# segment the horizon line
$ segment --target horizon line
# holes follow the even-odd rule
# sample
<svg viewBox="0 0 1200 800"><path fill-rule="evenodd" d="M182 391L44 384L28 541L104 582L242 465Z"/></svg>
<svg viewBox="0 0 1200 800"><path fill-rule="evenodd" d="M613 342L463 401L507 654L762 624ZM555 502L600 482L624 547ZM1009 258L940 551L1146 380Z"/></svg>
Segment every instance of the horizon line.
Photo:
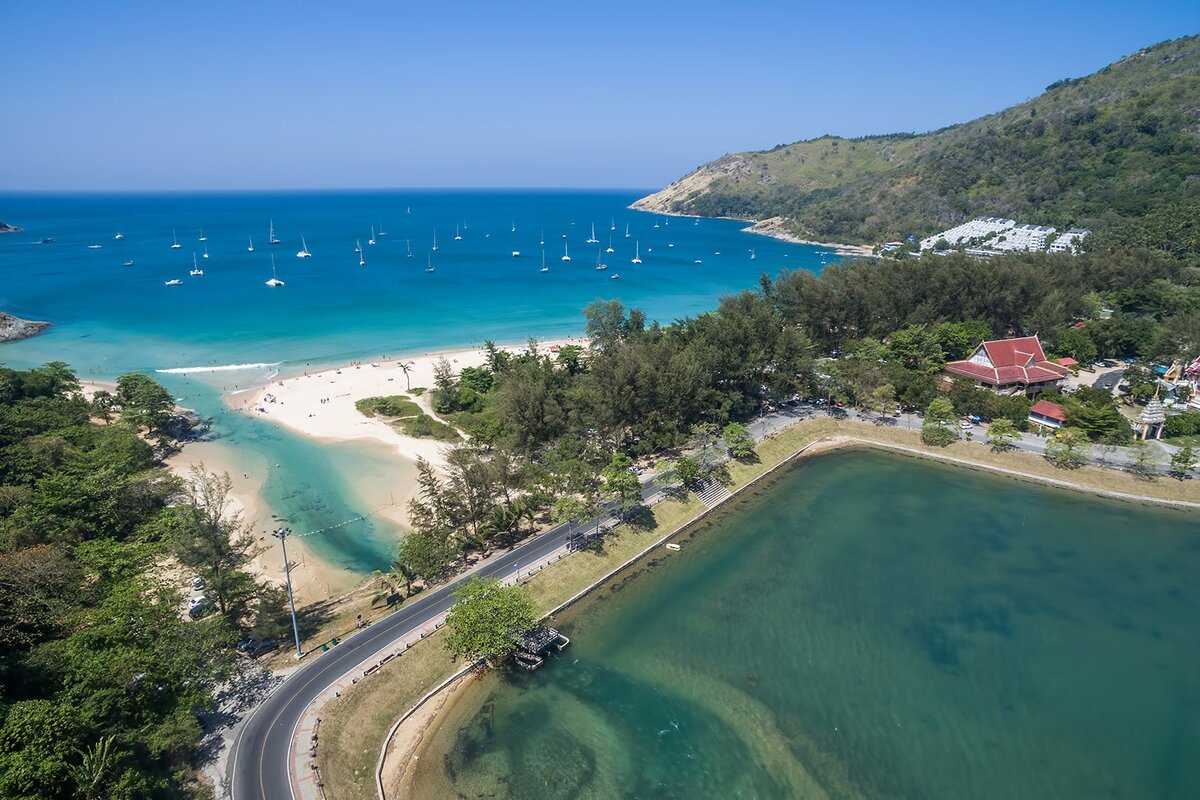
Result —
<svg viewBox="0 0 1200 800"><path fill-rule="evenodd" d="M473 186L451 187L422 186L368 187L336 187L202 188L171 189L165 188L136 188L120 189L98 188L30 189L0 188L0 196L28 195L131 194L244 194L290 193L298 194L336 192L378 193L397 192L556 192L656 192L658 188L648 187L564 186Z"/></svg>

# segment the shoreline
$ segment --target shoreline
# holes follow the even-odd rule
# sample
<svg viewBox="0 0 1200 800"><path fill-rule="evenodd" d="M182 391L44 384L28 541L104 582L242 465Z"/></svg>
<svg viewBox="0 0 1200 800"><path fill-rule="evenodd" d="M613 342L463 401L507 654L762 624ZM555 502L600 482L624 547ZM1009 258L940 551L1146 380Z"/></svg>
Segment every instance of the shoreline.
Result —
<svg viewBox="0 0 1200 800"><path fill-rule="evenodd" d="M328 444L360 440L368 440L384 445L392 454L413 465L421 457L440 468L444 463L442 451L454 443L430 438L418 438L403 434L381 418L369 417L357 410L354 403L367 397L399 395L409 398L435 419L430 402L436 364L444 357L456 373L467 367L479 367L486 364L486 350L480 347L426 352L420 355L403 355L367 362L352 362L348 365L332 365L287 376L280 374L263 385L221 395L230 410L258 416L280 425L297 434ZM587 346L587 340L579 336L539 341L539 350L545 352L567 345ZM498 349L520 352L525 346L497 345ZM426 390L420 395L411 394L410 388ZM401 364L409 365L407 374L399 368Z"/></svg>
<svg viewBox="0 0 1200 800"><path fill-rule="evenodd" d="M719 510L727 509L729 503L777 472L819 455L840 450L859 448L884 450L908 457L918 458L997 475L1006 478L1104 498L1109 501L1128 502L1177 510L1200 509L1200 502L1125 493L980 462L943 453L929 452L920 448L867 439L841 432L817 438L735 489L730 496L703 510L660 537L543 615L543 620L573 605L602 587L670 541L684 536L698 523ZM426 755L432 739L462 696L468 680L476 675L472 664L434 688L415 706L400 717L382 746L377 774L381 787L386 784L390 789L384 797L407 797L412 789L411 765Z"/></svg>
<svg viewBox="0 0 1200 800"><path fill-rule="evenodd" d="M722 215L716 216L689 214L639 206L643 198L626 208L639 212L680 218L724 220L748 224L740 232L763 236L794 244L827 248L839 254L860 257L876 257L871 246L832 242L825 242L803 239L780 228L777 224L784 218L776 217L763 220Z"/></svg>

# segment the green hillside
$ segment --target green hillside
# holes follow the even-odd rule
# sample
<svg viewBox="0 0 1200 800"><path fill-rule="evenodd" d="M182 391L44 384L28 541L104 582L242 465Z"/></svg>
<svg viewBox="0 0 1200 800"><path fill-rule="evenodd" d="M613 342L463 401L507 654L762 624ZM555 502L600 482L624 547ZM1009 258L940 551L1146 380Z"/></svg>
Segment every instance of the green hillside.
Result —
<svg viewBox="0 0 1200 800"><path fill-rule="evenodd" d="M1145 48L1085 78L1057 81L1036 99L970 122L921 135L899 134L852 139L827 136L758 152L726 155L636 204L640 208L675 213L760 219L782 217L781 228L806 238L868 244L908 234L927 235L981 214L1065 227L1079 225L1102 231L1178 203L1200 199L1200 37L1193 36Z"/></svg>

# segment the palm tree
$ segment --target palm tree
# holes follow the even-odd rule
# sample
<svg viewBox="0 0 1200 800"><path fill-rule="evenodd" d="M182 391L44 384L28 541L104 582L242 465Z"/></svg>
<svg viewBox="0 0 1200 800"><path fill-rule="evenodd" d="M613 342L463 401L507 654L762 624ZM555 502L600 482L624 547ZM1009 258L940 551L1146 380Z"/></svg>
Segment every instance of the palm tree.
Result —
<svg viewBox="0 0 1200 800"><path fill-rule="evenodd" d="M414 366L414 362L405 362L401 361L398 366L404 373L406 377L406 391L411 391L411 385L410 381L411 371Z"/></svg>
<svg viewBox="0 0 1200 800"><path fill-rule="evenodd" d="M70 774L76 785L76 796L82 800L101 800L105 795L103 788L116 757L112 750L113 736L102 737L89 751L77 750L82 760L80 765L69 765Z"/></svg>

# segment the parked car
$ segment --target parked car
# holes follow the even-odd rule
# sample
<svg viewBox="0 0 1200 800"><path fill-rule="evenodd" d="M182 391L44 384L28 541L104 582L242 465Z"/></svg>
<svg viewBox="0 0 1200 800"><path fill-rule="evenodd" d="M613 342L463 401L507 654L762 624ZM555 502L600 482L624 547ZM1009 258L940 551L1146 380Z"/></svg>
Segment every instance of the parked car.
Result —
<svg viewBox="0 0 1200 800"><path fill-rule="evenodd" d="M213 607L211 600L205 595L201 594L191 598L188 607L188 613L190 617L194 619L201 616Z"/></svg>
<svg viewBox="0 0 1200 800"><path fill-rule="evenodd" d="M201 590L205 588L205 582L203 578L199 576L191 578L191 586L193 590Z"/></svg>
<svg viewBox="0 0 1200 800"><path fill-rule="evenodd" d="M245 637L237 643L236 648L239 652L248 653L254 646L258 644L258 640L253 634Z"/></svg>
<svg viewBox="0 0 1200 800"><path fill-rule="evenodd" d="M972 430L973 424L968 420L960 420L960 427L963 431L967 431Z"/></svg>
<svg viewBox="0 0 1200 800"><path fill-rule="evenodd" d="M274 639L266 639L250 648L248 654L253 658L257 658L265 654L278 649L279 645L278 641Z"/></svg>

